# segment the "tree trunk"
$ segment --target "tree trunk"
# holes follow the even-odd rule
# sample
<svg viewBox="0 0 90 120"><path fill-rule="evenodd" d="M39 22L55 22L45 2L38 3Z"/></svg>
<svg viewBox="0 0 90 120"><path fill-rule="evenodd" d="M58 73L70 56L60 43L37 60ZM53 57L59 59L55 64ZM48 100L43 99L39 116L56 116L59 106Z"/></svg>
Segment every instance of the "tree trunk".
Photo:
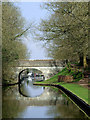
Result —
<svg viewBox="0 0 90 120"><path fill-rule="evenodd" d="M83 66L83 56L81 56L79 57L80 61L80 66Z"/></svg>
<svg viewBox="0 0 90 120"><path fill-rule="evenodd" d="M83 64L84 68L88 67L87 60L86 59L86 55L84 55L83 58Z"/></svg>

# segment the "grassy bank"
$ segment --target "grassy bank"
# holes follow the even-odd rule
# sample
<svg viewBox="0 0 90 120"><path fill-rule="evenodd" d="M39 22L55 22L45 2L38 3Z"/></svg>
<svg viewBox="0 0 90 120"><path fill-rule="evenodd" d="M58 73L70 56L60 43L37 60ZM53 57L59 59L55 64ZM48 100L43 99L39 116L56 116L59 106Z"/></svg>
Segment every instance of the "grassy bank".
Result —
<svg viewBox="0 0 90 120"><path fill-rule="evenodd" d="M81 86L77 84L73 84L65 83L56 83L58 84L69 90L80 98L84 101L89 104L89 100L88 95L89 90L88 89Z"/></svg>
<svg viewBox="0 0 90 120"><path fill-rule="evenodd" d="M45 81L41 82L37 82L35 83L46 84L58 84L62 86L70 91L76 95L84 101L89 104L90 104L88 101L89 101L88 92L90 92L90 90L88 90L88 89L81 86L77 84L76 85L76 81L80 81L78 80L82 79L81 73L77 74L76 73L76 77L73 73L75 73L75 71L70 71L69 73L66 67L65 69L64 69L60 72L51 78ZM58 82L58 75L74 75L75 77L74 81L72 82L74 83L70 83Z"/></svg>
<svg viewBox="0 0 90 120"><path fill-rule="evenodd" d="M72 70L70 71L66 68L65 68L57 74L52 77L49 79L43 82L45 83L49 82L47 83L54 83L58 82L58 76L60 75L64 75L68 76L69 75L73 76L73 82L76 82L83 78L83 76L82 72Z"/></svg>

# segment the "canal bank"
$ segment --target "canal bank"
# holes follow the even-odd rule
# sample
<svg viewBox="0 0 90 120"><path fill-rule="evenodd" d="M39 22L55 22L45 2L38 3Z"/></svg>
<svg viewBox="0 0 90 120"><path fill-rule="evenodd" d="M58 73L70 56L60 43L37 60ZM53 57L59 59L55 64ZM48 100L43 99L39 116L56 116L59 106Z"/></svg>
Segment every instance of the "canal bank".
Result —
<svg viewBox="0 0 90 120"><path fill-rule="evenodd" d="M88 117L90 118L90 105L88 104L80 98L67 89L60 85L56 84L44 84L40 83L42 84L38 83L34 83L34 85L47 86L52 86L60 89L60 91L61 89L63 93L72 100L77 107Z"/></svg>

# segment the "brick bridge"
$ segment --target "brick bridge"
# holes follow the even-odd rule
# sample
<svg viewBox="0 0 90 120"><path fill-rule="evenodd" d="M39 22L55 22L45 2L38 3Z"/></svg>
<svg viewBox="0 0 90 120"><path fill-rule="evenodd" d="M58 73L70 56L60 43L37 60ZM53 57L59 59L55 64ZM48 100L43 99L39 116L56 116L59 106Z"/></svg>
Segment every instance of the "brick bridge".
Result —
<svg viewBox="0 0 90 120"><path fill-rule="evenodd" d="M65 61L62 61L50 59L46 59L44 60L19 60L18 64L17 62L17 67L15 67L15 70L14 70L17 76L18 76L19 73L23 70L28 68L29 69L35 69L40 70L45 77L45 79L48 79L50 76L50 74L53 74L57 72L58 71L62 70L63 68L64 66L65 68L65 63L66 65Z"/></svg>

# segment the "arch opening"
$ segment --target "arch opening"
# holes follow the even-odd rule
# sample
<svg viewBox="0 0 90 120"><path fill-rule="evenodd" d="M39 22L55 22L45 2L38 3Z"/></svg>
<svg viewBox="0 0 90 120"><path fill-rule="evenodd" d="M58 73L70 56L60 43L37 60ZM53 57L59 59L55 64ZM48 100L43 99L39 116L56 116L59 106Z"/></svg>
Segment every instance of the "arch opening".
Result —
<svg viewBox="0 0 90 120"><path fill-rule="evenodd" d="M42 71L38 70L33 68L34 69L30 68L28 69L24 69L20 72L18 78L19 82L18 86L19 84L18 89L19 87L19 93L24 96L27 97L35 97L42 94L44 89L43 87L38 87L32 84L34 83L32 82L45 80L45 78L43 74L42 75Z"/></svg>
<svg viewBox="0 0 90 120"><path fill-rule="evenodd" d="M20 73L19 71L19 80L18 78L19 82L18 80L19 83L26 79L26 78L30 78L34 81L41 81L45 80L45 77L42 71L39 70L34 68L25 68L27 69L23 69Z"/></svg>

